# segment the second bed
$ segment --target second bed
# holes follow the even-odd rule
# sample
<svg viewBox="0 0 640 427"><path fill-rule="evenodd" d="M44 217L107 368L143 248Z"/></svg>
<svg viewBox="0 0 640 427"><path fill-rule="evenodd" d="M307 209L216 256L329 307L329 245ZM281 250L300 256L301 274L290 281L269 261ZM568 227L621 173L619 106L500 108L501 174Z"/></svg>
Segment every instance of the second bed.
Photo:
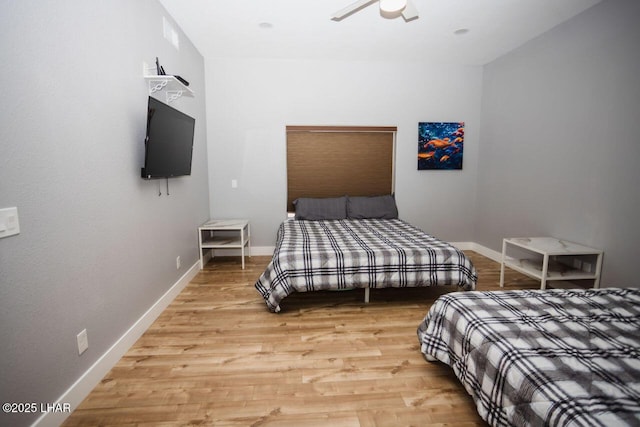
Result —
<svg viewBox="0 0 640 427"><path fill-rule="evenodd" d="M291 219L284 222L279 227L274 255L266 270L260 277L255 286L264 299L270 311L279 312L282 300L292 293L322 290L338 290L365 288L365 300L368 300L368 290L372 288L395 287L418 287L448 285L464 290L475 289L477 275L472 263L461 250L424 232L416 227L400 219L364 219L308 220Z"/></svg>

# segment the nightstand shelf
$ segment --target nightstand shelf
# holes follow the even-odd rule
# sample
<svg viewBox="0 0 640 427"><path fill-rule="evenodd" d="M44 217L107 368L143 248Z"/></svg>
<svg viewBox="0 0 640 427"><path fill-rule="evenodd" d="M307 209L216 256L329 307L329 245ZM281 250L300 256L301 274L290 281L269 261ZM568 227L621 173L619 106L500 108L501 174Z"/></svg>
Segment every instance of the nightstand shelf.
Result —
<svg viewBox="0 0 640 427"><path fill-rule="evenodd" d="M223 220L213 219L200 226L198 230L199 239L200 269L204 268L204 264L211 256L214 250L225 249L240 249L242 262L242 269L245 269L245 248L248 248L248 256L251 256L250 233L250 225L248 220L236 219Z"/></svg>
<svg viewBox="0 0 640 427"><path fill-rule="evenodd" d="M526 237L522 238L507 238L503 239L500 286L504 288L504 272L505 266L541 282L541 289L546 289L548 282L558 283L565 282L558 287L572 286L572 282L579 281L592 281L594 289L599 287L602 265L603 251L575 243L550 237Z"/></svg>

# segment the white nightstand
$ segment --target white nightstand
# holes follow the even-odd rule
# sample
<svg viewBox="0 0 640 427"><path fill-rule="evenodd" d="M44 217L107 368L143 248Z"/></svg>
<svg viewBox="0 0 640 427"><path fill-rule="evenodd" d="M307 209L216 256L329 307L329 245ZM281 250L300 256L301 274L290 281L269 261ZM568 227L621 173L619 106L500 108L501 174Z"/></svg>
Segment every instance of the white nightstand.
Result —
<svg viewBox="0 0 640 427"><path fill-rule="evenodd" d="M210 253L216 249L241 249L242 269L245 269L245 247L248 247L248 256L251 256L250 231L250 225L248 220L238 219L212 219L198 228L199 241L200 263L200 269L204 268L205 258L205 252Z"/></svg>
<svg viewBox="0 0 640 427"><path fill-rule="evenodd" d="M507 238L503 239L500 287L504 287L504 270L506 266L530 277L541 281L541 289L546 289L547 281L573 281L592 280L594 289L599 287L603 255L603 251L575 243L551 237L525 237L521 238ZM515 256L509 254L514 252Z"/></svg>

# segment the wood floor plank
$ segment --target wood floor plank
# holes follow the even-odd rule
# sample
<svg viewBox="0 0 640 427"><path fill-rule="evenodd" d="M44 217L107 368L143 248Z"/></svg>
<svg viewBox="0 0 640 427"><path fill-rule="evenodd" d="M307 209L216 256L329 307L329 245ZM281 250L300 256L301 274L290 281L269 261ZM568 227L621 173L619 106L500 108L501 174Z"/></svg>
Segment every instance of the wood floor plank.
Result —
<svg viewBox="0 0 640 427"><path fill-rule="evenodd" d="M419 351L416 329L437 297L452 290L445 287L430 289L372 289L370 304L363 304L364 290L294 294L283 301L281 314L271 314L253 285L271 258L254 256L246 260L246 270L241 270L239 257L216 258L202 270L70 416L63 425L139 426L211 425L222 426L319 426L346 427L434 425L484 426L470 397L447 365L426 362ZM499 289L499 264L473 252L468 252L479 273L478 290ZM539 283L507 269L505 290L538 288Z"/></svg>

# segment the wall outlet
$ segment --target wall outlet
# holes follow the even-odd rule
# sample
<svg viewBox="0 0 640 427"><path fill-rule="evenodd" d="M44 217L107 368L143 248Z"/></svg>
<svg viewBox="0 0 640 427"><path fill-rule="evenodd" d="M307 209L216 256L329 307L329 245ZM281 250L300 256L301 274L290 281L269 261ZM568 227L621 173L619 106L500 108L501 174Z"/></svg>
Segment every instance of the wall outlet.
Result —
<svg viewBox="0 0 640 427"><path fill-rule="evenodd" d="M180 269L181 265L181 258L179 255L176 259L176 269Z"/></svg>
<svg viewBox="0 0 640 427"><path fill-rule="evenodd" d="M573 268L577 270L581 270L582 268L582 261L580 260L581 259L575 258L573 260Z"/></svg>
<svg viewBox="0 0 640 427"><path fill-rule="evenodd" d="M235 188L234 189L238 187L238 181L236 179L232 179L231 182L231 188Z"/></svg>
<svg viewBox="0 0 640 427"><path fill-rule="evenodd" d="M591 263L585 262L583 262L582 267L582 271L589 273L592 272L592 268Z"/></svg>
<svg viewBox="0 0 640 427"><path fill-rule="evenodd" d="M86 329L84 329L79 333L78 332L77 337L78 355L79 355L83 354L88 348L88 338Z"/></svg>

